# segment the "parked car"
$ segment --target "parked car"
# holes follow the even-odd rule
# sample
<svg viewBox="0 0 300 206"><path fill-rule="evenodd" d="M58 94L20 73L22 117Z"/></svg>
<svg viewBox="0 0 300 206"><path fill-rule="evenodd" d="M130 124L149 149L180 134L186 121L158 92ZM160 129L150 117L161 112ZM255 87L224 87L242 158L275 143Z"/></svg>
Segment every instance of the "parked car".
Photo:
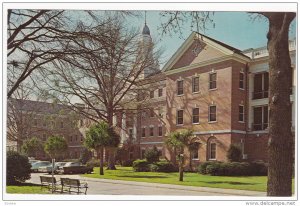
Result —
<svg viewBox="0 0 300 206"><path fill-rule="evenodd" d="M32 166L34 163L41 161L39 160L30 159L29 162Z"/></svg>
<svg viewBox="0 0 300 206"><path fill-rule="evenodd" d="M48 165L50 166L42 166L38 168L39 173L40 172L43 172L51 174L52 172L52 164ZM57 174L60 169L67 163L65 162L56 162L54 166L54 173Z"/></svg>
<svg viewBox="0 0 300 206"><path fill-rule="evenodd" d="M80 174L89 173L93 172L93 167L89 167L84 165L81 164L83 163L77 162L69 162L65 164L62 168L61 172L65 174Z"/></svg>
<svg viewBox="0 0 300 206"><path fill-rule="evenodd" d="M48 161L40 161L33 163L31 169L32 172L38 172L39 167L45 166L49 166L52 164Z"/></svg>

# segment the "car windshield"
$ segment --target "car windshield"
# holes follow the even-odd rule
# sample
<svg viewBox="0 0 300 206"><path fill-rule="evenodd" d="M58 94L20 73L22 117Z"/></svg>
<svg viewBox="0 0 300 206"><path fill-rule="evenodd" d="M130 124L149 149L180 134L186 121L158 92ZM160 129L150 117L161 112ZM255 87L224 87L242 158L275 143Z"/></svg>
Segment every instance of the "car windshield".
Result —
<svg viewBox="0 0 300 206"><path fill-rule="evenodd" d="M81 165L80 162L69 162L64 165L65 167L76 166L80 166Z"/></svg>

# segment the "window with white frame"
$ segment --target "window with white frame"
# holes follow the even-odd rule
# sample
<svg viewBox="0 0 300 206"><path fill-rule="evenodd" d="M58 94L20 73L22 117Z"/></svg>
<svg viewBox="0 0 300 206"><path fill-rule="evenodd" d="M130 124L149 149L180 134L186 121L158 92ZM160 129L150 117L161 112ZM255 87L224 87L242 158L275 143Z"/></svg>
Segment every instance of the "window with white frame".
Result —
<svg viewBox="0 0 300 206"><path fill-rule="evenodd" d="M193 77L192 80L192 92L194 93L199 92L199 77L197 76L195 77Z"/></svg>
<svg viewBox="0 0 300 206"><path fill-rule="evenodd" d="M239 122L244 122L244 105L239 105Z"/></svg>
<svg viewBox="0 0 300 206"><path fill-rule="evenodd" d="M210 73L209 76L209 89L216 89L217 87L217 73Z"/></svg>
<svg viewBox="0 0 300 206"><path fill-rule="evenodd" d="M215 160L216 158L216 152L217 146L215 142L211 142L210 145L210 154L209 159L211 160Z"/></svg>
<svg viewBox="0 0 300 206"><path fill-rule="evenodd" d="M192 123L194 124L198 124L199 122L199 108L193 108L192 111Z"/></svg>
<svg viewBox="0 0 300 206"><path fill-rule="evenodd" d="M253 108L253 125L252 129L256 131L260 130L264 130L268 128L269 114L268 109L268 105L263 105L265 106L258 106Z"/></svg>
<svg viewBox="0 0 300 206"><path fill-rule="evenodd" d="M245 85L245 73L244 72L240 72L239 77L239 87L240 89L244 89Z"/></svg>
<svg viewBox="0 0 300 206"><path fill-rule="evenodd" d="M163 88L159 88L161 89L158 89L158 97L159 97L163 96Z"/></svg>
<svg viewBox="0 0 300 206"><path fill-rule="evenodd" d="M177 83L177 95L183 95L184 92L183 87L183 80L178 80Z"/></svg>
<svg viewBox="0 0 300 206"><path fill-rule="evenodd" d="M183 110L177 110L177 125L183 125Z"/></svg>
<svg viewBox="0 0 300 206"><path fill-rule="evenodd" d="M217 121L217 117L216 112L217 110L216 105L212 105L210 106L209 107L209 122L213 122Z"/></svg>

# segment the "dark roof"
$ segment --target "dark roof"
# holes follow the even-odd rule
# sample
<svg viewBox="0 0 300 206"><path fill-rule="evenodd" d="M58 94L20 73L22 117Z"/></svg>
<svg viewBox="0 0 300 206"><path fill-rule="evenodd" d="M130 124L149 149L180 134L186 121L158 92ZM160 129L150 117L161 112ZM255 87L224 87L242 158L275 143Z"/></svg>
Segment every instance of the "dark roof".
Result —
<svg viewBox="0 0 300 206"><path fill-rule="evenodd" d="M48 114L65 114L70 112L71 110L69 106L55 103L51 103L36 101L29 100L15 99L9 99L8 102L8 107L12 106L17 109L21 111L34 112Z"/></svg>
<svg viewBox="0 0 300 206"><path fill-rule="evenodd" d="M145 24L142 32L143 36L145 33L146 35L150 35L150 30L146 23Z"/></svg>
<svg viewBox="0 0 300 206"><path fill-rule="evenodd" d="M249 57L243 54L242 51L229 45L224 43L212 38L198 32L195 33L197 33L202 36L203 36L208 39L228 49L234 52L235 53L236 53L245 57L249 58Z"/></svg>

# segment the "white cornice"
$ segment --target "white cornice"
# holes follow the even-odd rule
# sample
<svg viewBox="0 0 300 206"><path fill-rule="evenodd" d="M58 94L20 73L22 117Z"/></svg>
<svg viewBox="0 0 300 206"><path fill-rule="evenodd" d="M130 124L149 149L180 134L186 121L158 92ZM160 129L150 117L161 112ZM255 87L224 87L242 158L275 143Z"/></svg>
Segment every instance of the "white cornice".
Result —
<svg viewBox="0 0 300 206"><path fill-rule="evenodd" d="M179 68L166 71L165 72L166 75L169 75L182 72L188 70L195 69L201 67L203 67L209 65L214 64L228 60L235 60L237 61L245 64L249 62L249 59L245 58L240 58L242 57L235 55L237 54L231 54L233 55L228 55L213 59L205 61L200 62L192 65L187 65L189 66Z"/></svg>

